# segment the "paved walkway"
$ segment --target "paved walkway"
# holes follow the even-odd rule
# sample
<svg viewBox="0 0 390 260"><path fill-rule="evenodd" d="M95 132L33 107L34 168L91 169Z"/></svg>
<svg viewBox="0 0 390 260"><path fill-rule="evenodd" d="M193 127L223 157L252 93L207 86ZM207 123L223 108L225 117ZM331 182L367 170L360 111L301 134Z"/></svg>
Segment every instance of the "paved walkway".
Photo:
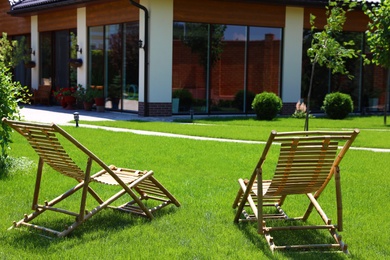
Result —
<svg viewBox="0 0 390 260"><path fill-rule="evenodd" d="M78 110L65 110L59 106L54 106L50 107L44 106L27 106L21 109L21 114L24 120L33 122L54 123L61 125L75 125L73 117L73 112L79 112L80 116L80 126L85 127L103 129L109 131L126 132L130 132L135 134L146 135L160 136L198 140L203 140L225 142L256 144L263 144L266 142L258 141L237 140L205 137L192 136L186 135L165 133L152 131L118 128L89 125L82 125L82 121L104 121L127 120L161 121L170 122L177 117L140 117L136 114L116 112L108 111L102 112ZM363 150L375 152L381 152L390 153L390 149L389 149L358 147L351 147L352 150Z"/></svg>
<svg viewBox="0 0 390 260"><path fill-rule="evenodd" d="M116 112L108 111L102 112L79 110L66 110L60 106L36 106L28 105L21 109L21 114L24 120L28 121L48 123L65 124L70 122L74 122L74 113L78 112L80 116L80 122L85 121L104 121L127 120L134 120L157 121L172 121L174 117L141 117L136 114L128 113Z"/></svg>

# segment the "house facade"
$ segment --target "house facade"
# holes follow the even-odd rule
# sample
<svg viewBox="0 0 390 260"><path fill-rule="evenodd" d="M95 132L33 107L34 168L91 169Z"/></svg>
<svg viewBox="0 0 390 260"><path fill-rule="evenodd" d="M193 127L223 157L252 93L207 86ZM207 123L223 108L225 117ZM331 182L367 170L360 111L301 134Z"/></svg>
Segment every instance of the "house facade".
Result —
<svg viewBox="0 0 390 260"><path fill-rule="evenodd" d="M0 28L11 38L26 41L31 51L31 60L35 61L36 67L26 68L22 65L15 68L15 78L33 89L44 84L50 84L53 90L80 84L85 87L102 86L106 102L104 106L108 109L137 113L141 116L169 116L173 114L187 114L191 111L198 114L241 114L252 113L250 105L254 95L266 91L275 92L283 101L283 114L293 114L297 101L305 100L307 94L311 65L306 53L311 41L310 13L316 15L316 27L321 29L326 22L325 11L326 1L293 0L289 1L203 0L61 0L12 0L0 2ZM383 109L386 74L383 69L375 66L363 66L363 61L359 58L348 61L347 68L354 77L351 81L344 75L333 75L325 68L317 68L312 96L312 112L319 112L324 97L327 93L338 91L350 94L354 102L355 112L377 111ZM364 33L367 28L368 18L359 10L348 13L342 40L354 40L356 49L368 54ZM71 61L78 61L77 66L73 66Z"/></svg>

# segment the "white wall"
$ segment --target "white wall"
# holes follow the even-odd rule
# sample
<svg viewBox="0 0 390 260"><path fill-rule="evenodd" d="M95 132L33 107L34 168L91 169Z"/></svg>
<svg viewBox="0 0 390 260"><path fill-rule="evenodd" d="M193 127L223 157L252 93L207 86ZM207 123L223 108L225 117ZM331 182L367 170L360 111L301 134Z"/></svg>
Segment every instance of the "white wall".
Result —
<svg viewBox="0 0 390 260"><path fill-rule="evenodd" d="M284 35L283 61L282 92L282 99L284 103L296 103L301 97L302 52L303 23L304 21L304 9L297 7L286 7L286 17Z"/></svg>
<svg viewBox="0 0 390 260"><path fill-rule="evenodd" d="M40 54L39 43L38 22L38 16L34 15L36 16L31 16L31 47L34 52L35 50L35 55L32 54L31 59L33 61L35 61L36 65L35 67L31 69L31 85L32 89L38 89L38 86L41 84L39 76L39 65L40 61L39 60Z"/></svg>
<svg viewBox="0 0 390 260"><path fill-rule="evenodd" d="M148 90L149 96L148 101L153 103L156 102L171 102L172 82L172 45L173 23L173 0L141 0L140 4L146 7L149 11L150 20L149 21L149 92ZM143 79L143 70L144 64L142 48L140 54L140 88L143 88L144 84ZM141 11L140 28L141 39L144 41L144 24L143 11ZM141 95L139 101L145 101L142 95L143 91L139 91Z"/></svg>
<svg viewBox="0 0 390 260"><path fill-rule="evenodd" d="M82 53L78 52L77 54L78 58L82 59L83 61L83 65L77 69L77 84L81 84L84 87L86 87L87 81L88 64L87 59L87 49L88 51L87 45L88 41L87 40L87 36L86 15L86 8L84 7L82 8L78 8L77 11L77 43L82 50Z"/></svg>

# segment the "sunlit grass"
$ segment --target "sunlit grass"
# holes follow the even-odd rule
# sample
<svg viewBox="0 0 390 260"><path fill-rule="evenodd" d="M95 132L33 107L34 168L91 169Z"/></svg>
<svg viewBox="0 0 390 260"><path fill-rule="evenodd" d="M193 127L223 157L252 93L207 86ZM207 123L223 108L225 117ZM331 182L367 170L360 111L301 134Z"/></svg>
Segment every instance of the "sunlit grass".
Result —
<svg viewBox="0 0 390 260"><path fill-rule="evenodd" d="M106 121L94 122L82 121L81 124L91 124L103 126L126 128L155 131L170 133L209 137L246 140L259 141L266 141L270 133L273 129L279 132L292 131L302 131L304 126L304 120L292 118L277 118L271 121L261 121L257 120L253 117L214 117L207 119L198 119L191 122L184 120L173 122L156 122L134 121ZM365 147L384 148L389 148L390 140L390 127L383 124L383 117L379 116L372 116L370 117L352 117L342 120L333 120L325 118L311 118L309 122L309 130L333 130L360 129L361 133L353 146Z"/></svg>
<svg viewBox="0 0 390 260"><path fill-rule="evenodd" d="M140 169L154 170L156 178L178 198L182 205L179 209L174 206L163 209L153 221L108 210L103 211L89 220L65 239L48 240L34 234L17 230L7 231L13 220L18 220L30 210L38 157L19 134L13 134L14 141L11 152L12 158L23 158L23 162L5 177L0 180L0 210L2 214L0 221L0 258L5 259L178 259L295 259L382 259L389 256L388 233L390 226L386 213L386 204L389 195L388 188L390 177L387 170L390 154L350 150L341 164L341 169L344 211L344 224L343 239L348 244L351 255L320 253L271 253L264 239L257 233L254 224L243 224L237 225L233 224L234 212L232 206L238 187L237 179L249 177L263 149L262 144L227 143L140 135L85 128L64 127L67 131L108 164ZM280 131L301 130L300 126L295 128L290 125L301 120L293 119L280 119L270 122L261 122L250 120L195 121L197 124L134 122L112 122L110 126L187 134L231 138L241 135L243 139L252 140L243 131L255 136L256 130L261 137L253 140L265 140L271 128ZM51 199L71 187L76 182L45 167L41 199ZM360 139L373 140L379 136L383 147L389 148L388 132L375 136L376 132L363 129L387 129L378 122L378 127L374 127L375 118L369 119L367 123L354 118L347 122L363 130L355 142L367 147ZM334 185L332 181L319 201L331 219L336 219ZM305 207L307 202L301 199L291 200L288 209L295 214L301 214L300 209ZM53 225L63 224L61 217L50 215L42 219ZM318 119L318 123L311 120L312 127L325 128L323 119ZM75 197L68 200L68 206L77 207L80 199ZM72 151L77 162L85 166L85 158ZM103 186L100 190L104 196L110 195L111 188ZM270 176L272 167L268 164L265 169L266 175ZM327 129L353 128L346 125ZM308 221L317 221L315 214ZM271 155L266 159L275 160L275 156Z"/></svg>

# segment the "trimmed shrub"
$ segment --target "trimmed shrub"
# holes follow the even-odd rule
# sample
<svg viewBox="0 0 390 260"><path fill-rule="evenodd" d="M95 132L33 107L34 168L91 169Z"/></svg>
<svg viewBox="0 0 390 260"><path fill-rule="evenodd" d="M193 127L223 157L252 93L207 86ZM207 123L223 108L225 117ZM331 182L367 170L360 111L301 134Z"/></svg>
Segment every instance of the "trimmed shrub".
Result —
<svg viewBox="0 0 390 260"><path fill-rule="evenodd" d="M262 120L271 120L276 117L276 116L281 109L282 107L282 100L275 93L269 92L263 92L261 93L256 95L252 103L252 107L255 112L257 116L257 119Z"/></svg>
<svg viewBox="0 0 390 260"><path fill-rule="evenodd" d="M353 112L353 102L350 95L338 92L334 92L326 95L321 108L326 113L329 118L334 119L343 119L347 117L349 113Z"/></svg>

